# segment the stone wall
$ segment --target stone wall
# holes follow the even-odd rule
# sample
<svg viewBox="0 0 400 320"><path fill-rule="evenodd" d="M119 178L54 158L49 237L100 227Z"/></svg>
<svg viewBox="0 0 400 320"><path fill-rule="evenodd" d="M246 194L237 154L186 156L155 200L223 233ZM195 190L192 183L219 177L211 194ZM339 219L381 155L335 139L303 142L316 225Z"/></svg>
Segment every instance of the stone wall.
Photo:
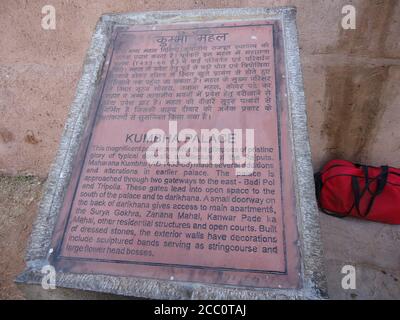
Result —
<svg viewBox="0 0 400 320"><path fill-rule="evenodd" d="M86 53L94 27L101 14L113 12L148 11L222 7L248 7L295 5L298 9L298 24L308 113L310 137L315 170L332 157L337 157L360 162L400 166L400 159L395 157L400 146L400 132L397 128L400 117L400 31L400 2L396 0L309 0L231 1L203 0L139 1L39 0L35 1L3 0L0 4L0 26L2 33L0 40L0 173L11 174L32 174L45 178L56 152ZM343 30L341 26L341 7L347 4L353 4L357 10L357 30ZM56 30L46 31L41 28L41 8L49 3L55 7L57 20Z"/></svg>

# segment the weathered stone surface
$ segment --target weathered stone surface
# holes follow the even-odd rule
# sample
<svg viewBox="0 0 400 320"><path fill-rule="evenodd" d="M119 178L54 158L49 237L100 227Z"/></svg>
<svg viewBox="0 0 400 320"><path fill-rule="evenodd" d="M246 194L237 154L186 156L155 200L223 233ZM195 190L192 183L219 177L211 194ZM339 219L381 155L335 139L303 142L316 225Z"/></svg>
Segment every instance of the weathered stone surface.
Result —
<svg viewBox="0 0 400 320"><path fill-rule="evenodd" d="M168 298L319 298L325 295L325 278L322 263L318 220L313 188L312 170L306 123L305 105L295 22L295 8L261 9L232 9L199 11L111 15L103 16L98 25L87 57L82 76L66 127L57 158L48 181L48 188L42 203L38 220L33 231L31 244L27 256L27 269L17 280L21 282L40 283L42 276L40 272L42 266L55 263L57 273L57 286L143 297ZM124 268L125 259L110 269L109 262L99 255L94 263L79 262L76 254L68 257L70 261L58 262L65 258L64 244L57 239L67 228L65 216L58 213L64 211L63 203L74 202L75 184L80 178L82 172L75 167L74 158L83 159L86 142L96 138L97 127L101 133L109 132L112 137L111 128L104 128L102 122L93 122L97 115L95 90L103 91L98 78L106 75L99 72L110 64L105 57L109 46L124 46L124 42L111 42L113 32L122 25L153 24L180 27L182 23L196 21L215 23L215 29L222 28L221 21L230 27L230 22L239 19L251 23L255 21L275 21L274 37L275 54L282 54L282 65L275 63L276 68L284 71L274 72L285 80L276 81L280 116L283 120L280 129L280 162L283 185L283 206L287 212L283 225L290 231L284 249L288 256L285 268L274 260L266 270L272 269L283 272L270 275L262 281L258 280L251 285L249 281L222 270L220 275L231 274L218 280L213 276L209 282L204 275L191 278L180 273L166 281L165 266L156 266L161 274L146 273L148 279L136 278L144 269L139 266ZM223 284L238 284L238 289L227 288ZM262 36L246 34L254 40ZM177 258L178 264L172 268L178 270L181 258ZM284 44L279 41L281 27ZM277 216L283 215L281 209L276 209ZM248 285L261 288L249 290ZM228 266L234 266L236 260L232 260ZM192 279L198 283L184 282ZM94 123L95 129L91 129L90 123ZM207 282L220 284L211 286ZM99 120L105 113L99 113ZM299 234L296 240L296 228ZM151 261L142 261L148 265ZM293 277L300 279L294 282ZM278 255L277 261L283 257ZM247 288L239 287L244 284Z"/></svg>

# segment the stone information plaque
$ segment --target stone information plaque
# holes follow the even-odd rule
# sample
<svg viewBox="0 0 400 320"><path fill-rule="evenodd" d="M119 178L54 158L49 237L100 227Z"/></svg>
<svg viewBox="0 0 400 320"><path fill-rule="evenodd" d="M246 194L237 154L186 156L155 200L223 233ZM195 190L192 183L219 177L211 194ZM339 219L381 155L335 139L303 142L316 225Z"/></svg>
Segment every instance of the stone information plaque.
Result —
<svg viewBox="0 0 400 320"><path fill-rule="evenodd" d="M65 183L51 235L45 261L63 274L80 274L130 278L173 283L194 283L285 290L293 296L304 290L304 266L302 262L299 205L294 158L289 90L283 20L272 17L238 20L194 22L135 24L126 23L126 16L108 16L108 20L117 19L110 25L104 18L106 37L103 62L98 64L92 97L87 103L86 118L81 113L82 133L75 140L76 148L71 153L69 177ZM127 292L103 289L115 293L134 294L134 290Z"/></svg>

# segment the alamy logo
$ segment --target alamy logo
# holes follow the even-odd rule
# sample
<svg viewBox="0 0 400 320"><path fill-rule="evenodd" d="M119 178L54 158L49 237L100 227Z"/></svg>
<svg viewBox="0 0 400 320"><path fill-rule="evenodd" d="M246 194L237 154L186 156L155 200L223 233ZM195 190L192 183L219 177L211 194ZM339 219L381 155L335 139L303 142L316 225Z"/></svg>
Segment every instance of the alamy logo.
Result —
<svg viewBox="0 0 400 320"><path fill-rule="evenodd" d="M342 14L346 15L344 17L343 15L341 26L342 24L342 28L346 30L352 29L352 30L356 29L356 10L354 6L352 5L346 5L342 7Z"/></svg>
<svg viewBox="0 0 400 320"><path fill-rule="evenodd" d="M343 274L345 274L346 275L342 278L341 285L344 290L355 289L356 289L356 270L354 266L350 265L346 265L342 267L341 272Z"/></svg>
<svg viewBox="0 0 400 320"><path fill-rule="evenodd" d="M169 121L169 131L167 135L162 129L157 128L149 130L146 135L153 142L146 151L146 159L149 164L169 164L173 165L178 164L220 164L223 157L223 164L235 165L236 175L249 175L253 173L254 169L254 129L245 129L245 144L243 147L243 133L242 129L236 129L232 130L225 128L220 130L215 128L211 129L201 129L199 133L196 130L187 128L183 129L178 132L177 121ZM221 144L223 142L223 154L221 157Z"/></svg>
<svg viewBox="0 0 400 320"><path fill-rule="evenodd" d="M45 276L42 277L41 285L43 289L47 290L52 289L56 289L56 272L54 267L50 265L46 265L41 269L41 273Z"/></svg>
<svg viewBox="0 0 400 320"><path fill-rule="evenodd" d="M56 28L56 11L53 5L46 5L44 6L43 6L41 11L44 15L41 21L41 25L44 30L55 30Z"/></svg>

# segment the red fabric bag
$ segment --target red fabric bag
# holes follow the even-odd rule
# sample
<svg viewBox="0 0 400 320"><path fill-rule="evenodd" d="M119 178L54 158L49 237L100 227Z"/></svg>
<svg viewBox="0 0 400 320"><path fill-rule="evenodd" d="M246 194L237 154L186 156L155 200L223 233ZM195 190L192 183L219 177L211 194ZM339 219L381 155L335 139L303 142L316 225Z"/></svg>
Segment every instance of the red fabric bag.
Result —
<svg viewBox="0 0 400 320"><path fill-rule="evenodd" d="M340 160L332 160L325 165L322 170L314 175L318 205L323 212L340 217L351 216L359 218L391 224L400 224L400 169L393 168L388 166L376 167L354 164L348 161Z"/></svg>

